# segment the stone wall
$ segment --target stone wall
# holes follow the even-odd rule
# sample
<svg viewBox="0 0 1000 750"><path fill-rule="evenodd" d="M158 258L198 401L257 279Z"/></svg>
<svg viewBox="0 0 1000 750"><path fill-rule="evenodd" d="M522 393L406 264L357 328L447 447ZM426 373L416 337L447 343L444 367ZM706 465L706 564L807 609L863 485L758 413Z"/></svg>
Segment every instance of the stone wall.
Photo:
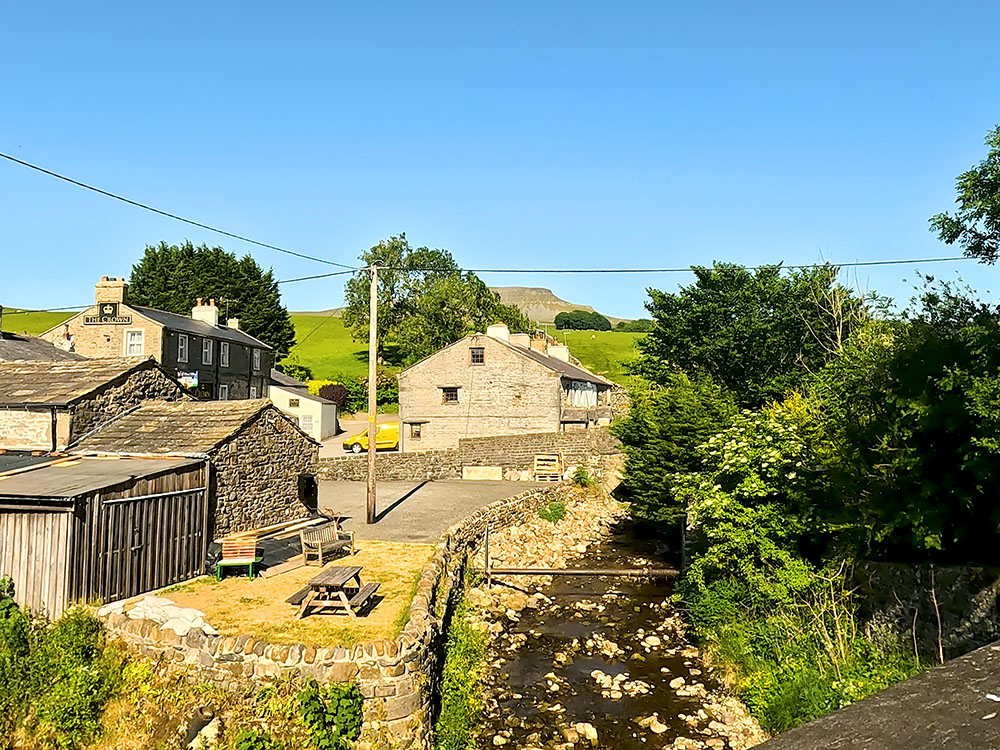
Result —
<svg viewBox="0 0 1000 750"><path fill-rule="evenodd" d="M162 354L162 326L146 317L126 304L122 304L118 313L122 316L131 316L130 324L85 324L83 319L97 315L99 309L95 305L77 314L39 336L53 343L62 339L66 330L73 337L74 351L86 357L97 358L122 357L128 355L125 344L127 331L143 330L143 349L142 356L150 356L160 359Z"/></svg>
<svg viewBox="0 0 1000 750"><path fill-rule="evenodd" d="M13 450L51 450L53 446L51 433L52 421L52 414L50 410L36 410L4 408L0 410L0 449Z"/></svg>
<svg viewBox="0 0 1000 750"><path fill-rule="evenodd" d="M296 428L275 407L268 407L260 412L253 422L211 455L216 497L214 534L216 538L237 532L300 518L308 513L300 498L299 476L317 476L318 446Z"/></svg>
<svg viewBox="0 0 1000 750"><path fill-rule="evenodd" d="M111 385L74 406L70 434L71 443L90 432L102 424L148 400L174 401L189 398L184 389L157 367L130 372L123 382Z"/></svg>
<svg viewBox="0 0 1000 750"><path fill-rule="evenodd" d="M395 641L378 641L349 648L305 645L273 645L248 635L231 636L207 635L201 630L192 630L183 636L150 620L132 619L123 614L110 614L104 619L110 635L150 658L164 657L193 682L211 682L226 689L245 682L264 683L277 679L303 680L313 678L322 683L357 681L364 696L364 726L359 748L373 748L374 721L392 733L401 750L408 748L432 749L432 703L438 686L446 624L455 595L459 590L469 551L481 537L487 524L496 529L511 525L566 492L563 486L530 490L487 506L446 531L424 571L409 610L410 620Z"/></svg>
<svg viewBox="0 0 1000 750"><path fill-rule="evenodd" d="M500 466L506 479L521 479L520 473L532 469L535 453L561 453L567 466L586 466L597 469L596 457L618 455L621 451L621 444L606 428L593 428L586 430L460 439L458 448L408 453L380 453L376 463L377 479L385 481L410 481L461 478L463 466ZM320 459L319 475L320 479L363 481L367 475L367 456L360 455Z"/></svg>
<svg viewBox="0 0 1000 750"><path fill-rule="evenodd" d="M953 658L1000 639L1000 609L997 604L1000 593L1000 568L950 566L944 567L888 563L866 563L855 569L855 583L863 621L868 634L877 639L880 631L888 631L908 645L916 641L919 653L931 663L937 661L938 613L941 619L941 638L945 659Z"/></svg>

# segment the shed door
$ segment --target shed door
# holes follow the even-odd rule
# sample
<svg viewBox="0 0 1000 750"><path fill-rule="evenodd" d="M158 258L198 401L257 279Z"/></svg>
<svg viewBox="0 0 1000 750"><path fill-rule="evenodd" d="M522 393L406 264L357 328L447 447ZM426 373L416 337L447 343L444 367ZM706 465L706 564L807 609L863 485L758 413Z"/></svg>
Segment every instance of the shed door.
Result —
<svg viewBox="0 0 1000 750"><path fill-rule="evenodd" d="M21 510L5 509L0 505L0 577L12 577L15 587L15 599L18 604L38 614L53 618L61 615L67 605L67 580L69 541L71 513L51 510Z"/></svg>

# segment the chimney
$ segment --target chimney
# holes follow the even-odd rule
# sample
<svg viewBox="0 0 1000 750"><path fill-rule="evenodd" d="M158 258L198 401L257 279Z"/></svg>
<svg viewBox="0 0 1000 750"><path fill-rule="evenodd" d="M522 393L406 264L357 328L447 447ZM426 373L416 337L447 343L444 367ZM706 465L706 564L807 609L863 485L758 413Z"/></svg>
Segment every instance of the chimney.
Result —
<svg viewBox="0 0 1000 750"><path fill-rule="evenodd" d="M547 354L548 347L546 338L542 337L530 339L530 348L544 355Z"/></svg>
<svg viewBox="0 0 1000 750"><path fill-rule="evenodd" d="M569 362L569 350L567 346L563 345L552 345L548 347L548 354L549 356L564 362Z"/></svg>
<svg viewBox="0 0 1000 750"><path fill-rule="evenodd" d="M215 304L215 299L210 299L208 303L204 304L202 298L197 298L196 305L193 307L191 317L195 320L203 321L214 327L218 327L219 315L219 311Z"/></svg>
<svg viewBox="0 0 1000 750"><path fill-rule="evenodd" d="M524 348L530 348L531 338L529 334L523 333L510 334L509 340L511 344Z"/></svg>
<svg viewBox="0 0 1000 750"><path fill-rule="evenodd" d="M498 322L487 327L486 334L488 336L508 343L510 339L510 334L508 326L502 322Z"/></svg>
<svg viewBox="0 0 1000 750"><path fill-rule="evenodd" d="M128 285L123 277L111 277L103 276L100 281L96 284L95 291L95 301L97 304L104 303L127 303L127 295Z"/></svg>
<svg viewBox="0 0 1000 750"><path fill-rule="evenodd" d="M234 330L239 330L239 318L229 318L227 321L227 327Z"/></svg>

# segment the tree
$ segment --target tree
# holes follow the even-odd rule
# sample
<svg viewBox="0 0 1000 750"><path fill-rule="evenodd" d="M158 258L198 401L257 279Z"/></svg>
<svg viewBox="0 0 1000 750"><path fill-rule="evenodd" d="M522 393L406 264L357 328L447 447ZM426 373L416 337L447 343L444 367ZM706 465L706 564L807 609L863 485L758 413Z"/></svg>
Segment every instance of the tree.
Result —
<svg viewBox="0 0 1000 750"><path fill-rule="evenodd" d="M180 245L169 245L164 242L146 247L142 258L132 269L129 285L129 299L134 304L189 316L197 298L216 299L224 316L240 318L240 328L275 349L275 361L286 355L294 344L295 332L286 308L281 303L280 292L271 270L264 271L249 254L240 258L220 247L194 246L189 240Z"/></svg>
<svg viewBox="0 0 1000 750"><path fill-rule="evenodd" d="M655 382L667 382L677 367L693 377L707 376L733 393L740 405L753 408L780 398L803 382L809 372L817 371L835 352L837 347L864 316L865 303L837 283L837 268L829 265L785 274L779 265L762 267L753 272L736 265L717 263L711 268L695 267L696 282L674 293L648 289L651 299L647 306L655 321L651 332L637 343L641 355L635 366L636 372Z"/></svg>
<svg viewBox="0 0 1000 750"><path fill-rule="evenodd" d="M962 248L965 255L978 258L982 262L991 264L995 263L1000 252L1000 125L988 133L985 142L989 150L986 158L977 166L959 175L956 182L958 211L954 214L940 213L930 218L931 230L937 232L939 239L950 245L955 243Z"/></svg>
<svg viewBox="0 0 1000 750"><path fill-rule="evenodd" d="M651 319L643 318L635 320L623 320L614 326L613 330L617 332L629 332L646 333L652 330L654 324Z"/></svg>
<svg viewBox="0 0 1000 750"><path fill-rule="evenodd" d="M554 323L557 330L593 330L606 331L611 330L611 324L606 317L595 311L576 310L571 312L561 312L556 315Z"/></svg>
<svg viewBox="0 0 1000 750"><path fill-rule="evenodd" d="M461 273L450 252L423 247L413 250L402 234L383 241L361 255L360 260L367 265L379 265L377 340L378 357L382 360L388 343L397 344L403 364L409 364L475 331L483 331L492 323L505 322L513 332L530 332L532 324L515 306L502 304L498 295L473 273ZM367 270L354 275L346 284L344 320L356 339L367 341L369 313L369 274Z"/></svg>

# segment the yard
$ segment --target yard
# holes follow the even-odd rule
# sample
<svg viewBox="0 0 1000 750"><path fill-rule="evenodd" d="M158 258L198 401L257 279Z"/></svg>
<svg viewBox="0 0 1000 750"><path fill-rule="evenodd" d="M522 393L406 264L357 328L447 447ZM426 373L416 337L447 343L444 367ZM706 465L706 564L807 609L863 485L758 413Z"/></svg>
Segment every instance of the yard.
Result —
<svg viewBox="0 0 1000 750"><path fill-rule="evenodd" d="M356 555L340 557L327 565L356 565L363 566L362 583L381 582L378 594L382 598L367 615L351 621L346 614L310 614L300 620L294 619L298 608L284 601L321 571L318 566L306 566L269 578L248 579L245 575L230 574L220 582L208 575L161 592L180 606L198 609L205 613L205 620L223 635L247 634L275 644L306 644L318 646L348 646L374 640L395 638L408 621L408 612L421 572L433 553L434 545L366 540L357 542Z"/></svg>

